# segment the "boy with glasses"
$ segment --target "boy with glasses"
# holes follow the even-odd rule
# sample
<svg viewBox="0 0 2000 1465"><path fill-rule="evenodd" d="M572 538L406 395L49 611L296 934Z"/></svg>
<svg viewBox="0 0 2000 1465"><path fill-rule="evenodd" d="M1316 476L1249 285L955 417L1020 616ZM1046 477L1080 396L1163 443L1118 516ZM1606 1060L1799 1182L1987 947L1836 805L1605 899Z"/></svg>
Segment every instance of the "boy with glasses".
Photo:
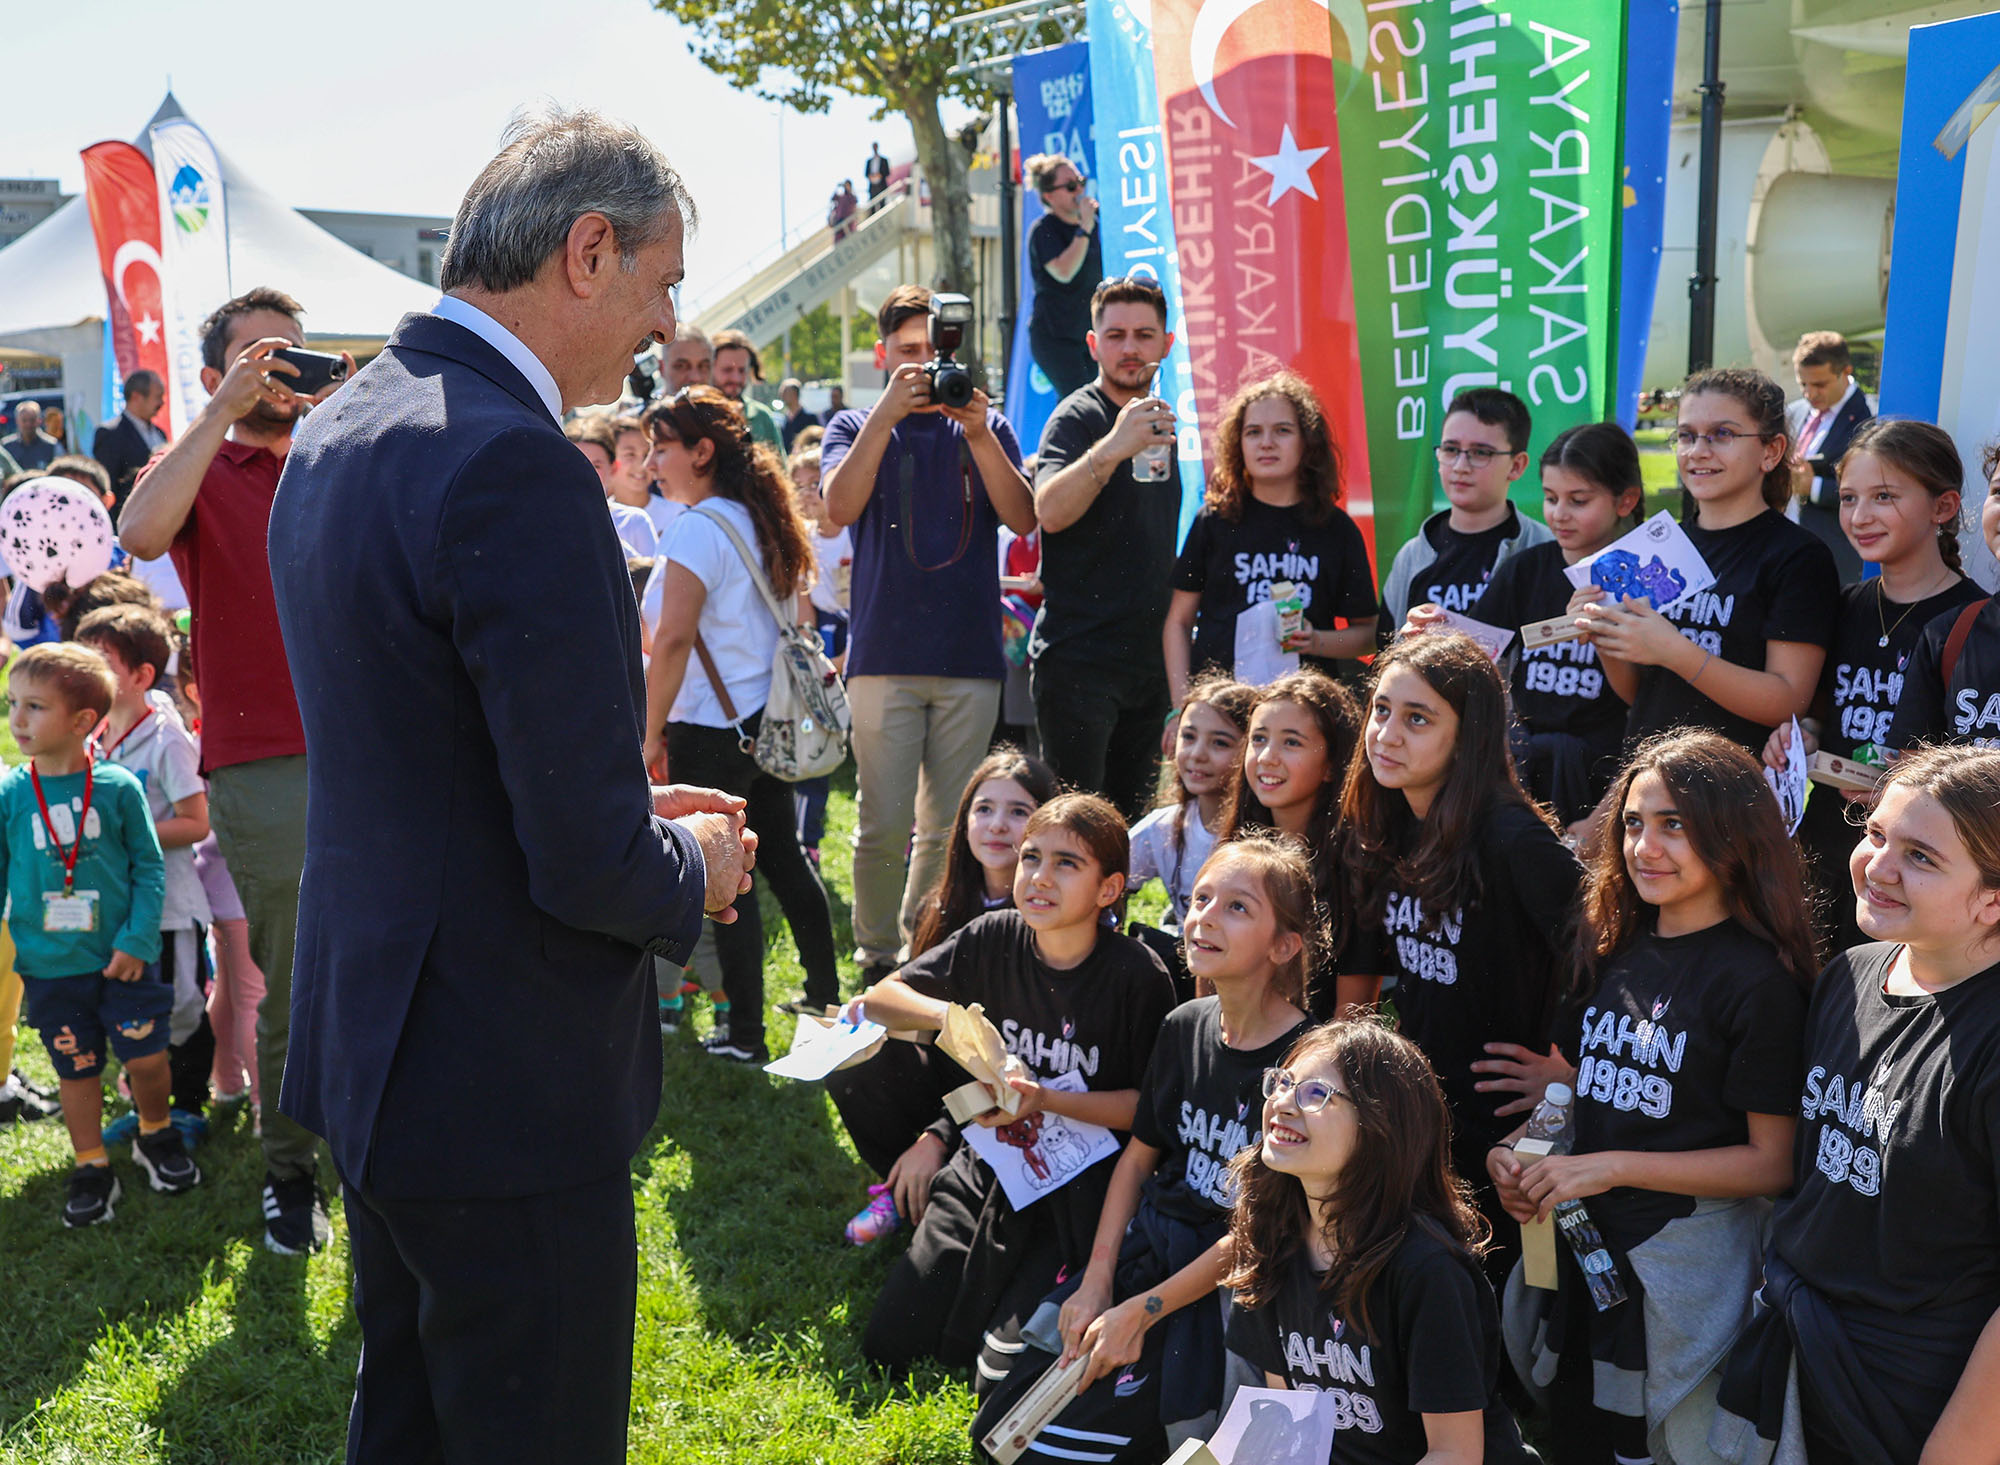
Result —
<svg viewBox="0 0 2000 1465"><path fill-rule="evenodd" d="M1459 393L1449 404L1436 454L1448 508L1431 516L1396 555L1384 584L1385 626L1392 634L1414 605L1428 603L1449 611L1476 616L1476 605L1496 567L1513 553L1553 539L1544 524L1520 515L1508 498L1508 487L1526 471L1532 420L1527 405L1515 395L1499 388L1476 388Z"/></svg>

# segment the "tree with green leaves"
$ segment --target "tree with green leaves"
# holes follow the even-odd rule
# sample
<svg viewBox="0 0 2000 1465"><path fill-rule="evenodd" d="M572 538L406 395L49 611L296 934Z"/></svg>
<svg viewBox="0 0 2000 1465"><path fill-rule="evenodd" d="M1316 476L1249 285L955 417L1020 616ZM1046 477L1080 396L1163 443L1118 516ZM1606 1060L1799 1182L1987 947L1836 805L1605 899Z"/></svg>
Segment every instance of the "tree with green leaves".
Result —
<svg viewBox="0 0 2000 1465"><path fill-rule="evenodd" d="M740 88L808 114L826 111L829 93L837 91L877 100L881 116L900 111L911 123L919 162L930 187L936 252L947 286L969 292L975 279L966 150L944 126L939 103L949 96L976 106L991 106L991 96L976 80L947 75L956 58L944 25L956 17L994 8L992 0L845 0L839 4L780 5L773 0L653 0L654 6L688 26L690 51L699 61Z"/></svg>

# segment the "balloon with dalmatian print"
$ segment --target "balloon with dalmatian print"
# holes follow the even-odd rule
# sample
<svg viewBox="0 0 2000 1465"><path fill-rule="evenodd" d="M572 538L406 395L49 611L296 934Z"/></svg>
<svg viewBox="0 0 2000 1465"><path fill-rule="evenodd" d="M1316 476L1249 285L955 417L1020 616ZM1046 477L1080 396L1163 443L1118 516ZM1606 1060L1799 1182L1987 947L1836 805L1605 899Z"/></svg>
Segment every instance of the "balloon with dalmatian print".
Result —
<svg viewBox="0 0 2000 1465"><path fill-rule="evenodd" d="M42 477L18 486L0 505L0 551L13 575L38 593L59 582L78 588L105 572L112 562L114 539L111 521L101 501L86 487L66 478Z"/></svg>

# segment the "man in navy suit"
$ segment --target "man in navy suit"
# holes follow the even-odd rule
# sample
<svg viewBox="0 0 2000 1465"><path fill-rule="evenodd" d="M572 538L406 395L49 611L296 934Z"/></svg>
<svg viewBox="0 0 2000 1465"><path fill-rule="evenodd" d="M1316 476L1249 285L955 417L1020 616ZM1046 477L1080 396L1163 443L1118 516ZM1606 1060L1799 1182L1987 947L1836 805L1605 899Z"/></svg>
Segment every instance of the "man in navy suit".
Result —
<svg viewBox="0 0 2000 1465"><path fill-rule="evenodd" d="M637 606L595 474L561 432L565 408L616 399L637 345L671 338L690 200L678 175L638 132L587 112L520 120L462 201L440 271L445 295L431 313L404 318L381 355L311 416L295 436L269 521L272 579L306 733L309 799L284 1112L325 1137L343 1183L363 1347L349 1431L349 1461L623 1461L637 1266L629 1163L656 1116L662 1084L651 957L685 963L705 911L723 914L748 883L741 799L670 789L655 808L640 754L643 706Z"/></svg>
<svg viewBox="0 0 2000 1465"><path fill-rule="evenodd" d="M1873 416L1865 396L1854 379L1849 348L1841 334L1819 330L1802 336L1794 351L1792 366L1803 396L1787 406L1787 428L1793 442L1793 488L1799 503L1799 521L1832 549L1843 584L1857 583L1862 576L1862 561L1839 525L1838 478L1833 472L1855 432Z"/></svg>

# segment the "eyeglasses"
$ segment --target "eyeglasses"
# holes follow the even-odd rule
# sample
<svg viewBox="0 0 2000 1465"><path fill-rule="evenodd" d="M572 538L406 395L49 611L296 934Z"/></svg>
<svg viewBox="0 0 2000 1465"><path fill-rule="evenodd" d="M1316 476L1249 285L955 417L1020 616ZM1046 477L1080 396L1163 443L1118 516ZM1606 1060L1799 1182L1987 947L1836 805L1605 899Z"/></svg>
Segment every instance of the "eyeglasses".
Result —
<svg viewBox="0 0 2000 1465"><path fill-rule="evenodd" d="M1690 453L1695 451L1698 445L1726 453L1738 441L1749 439L1767 440L1768 434L1738 432L1726 427L1719 427L1708 433L1701 433L1682 428L1676 432L1673 440L1677 453Z"/></svg>
<svg viewBox="0 0 2000 1465"><path fill-rule="evenodd" d="M1267 1099L1280 1099L1290 1094L1300 1113L1313 1114L1324 1110L1329 1102L1336 1097L1352 1102L1352 1098L1324 1079L1312 1078L1297 1080L1287 1069L1267 1067L1262 1074L1262 1094Z"/></svg>
<svg viewBox="0 0 2000 1465"><path fill-rule="evenodd" d="M1476 468L1484 468L1498 458L1512 455L1491 446L1478 444L1466 446L1451 442L1437 444L1434 450L1437 459L1441 466L1449 466L1462 457Z"/></svg>

